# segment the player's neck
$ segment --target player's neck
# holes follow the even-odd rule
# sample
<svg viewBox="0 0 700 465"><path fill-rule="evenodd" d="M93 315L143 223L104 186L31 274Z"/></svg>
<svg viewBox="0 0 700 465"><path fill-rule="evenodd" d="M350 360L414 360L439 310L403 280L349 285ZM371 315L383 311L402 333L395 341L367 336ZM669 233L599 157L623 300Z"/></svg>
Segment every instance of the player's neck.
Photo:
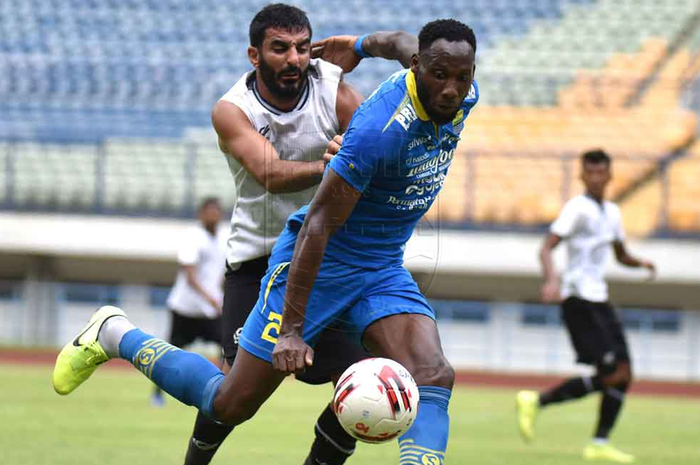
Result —
<svg viewBox="0 0 700 465"><path fill-rule="evenodd" d="M586 195L596 202L602 205L605 199L603 194L599 195L595 195L589 191L586 191Z"/></svg>
<svg viewBox="0 0 700 465"><path fill-rule="evenodd" d="M304 93L304 88L292 99L289 100L280 98L274 95L265 84L257 72L256 81L256 87L261 98L268 104L281 111L285 112L290 111L295 108ZM307 85L305 82L304 86Z"/></svg>

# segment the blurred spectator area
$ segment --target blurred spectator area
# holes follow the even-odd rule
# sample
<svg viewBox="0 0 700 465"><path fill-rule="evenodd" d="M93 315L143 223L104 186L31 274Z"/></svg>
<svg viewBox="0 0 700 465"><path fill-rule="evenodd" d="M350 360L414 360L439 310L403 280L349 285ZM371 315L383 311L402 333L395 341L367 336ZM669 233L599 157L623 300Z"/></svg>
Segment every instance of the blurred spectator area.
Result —
<svg viewBox="0 0 700 465"><path fill-rule="evenodd" d="M477 74L482 99L468 121L442 195L427 217L456 227L522 229L541 228L553 219L567 199L581 192L578 157L583 150L600 146L614 157L614 179L609 193L622 207L626 228L635 235L700 234L697 177L700 171L700 147L696 142L700 92L700 4L695 0L477 0L458 5L446 0L418 1L401 5L365 0L308 0L296 2L309 13L316 37L397 29L417 33L422 24L437 17L454 17L471 25L478 35ZM0 5L0 208L8 210L61 211L113 214L188 216L200 198L213 193L224 197L226 208L232 208L233 182L223 155L218 152L208 118L211 105L249 68L246 55L248 23L261 4L252 1L176 0L5 0ZM347 79L366 94L398 67L396 63L366 59Z"/></svg>

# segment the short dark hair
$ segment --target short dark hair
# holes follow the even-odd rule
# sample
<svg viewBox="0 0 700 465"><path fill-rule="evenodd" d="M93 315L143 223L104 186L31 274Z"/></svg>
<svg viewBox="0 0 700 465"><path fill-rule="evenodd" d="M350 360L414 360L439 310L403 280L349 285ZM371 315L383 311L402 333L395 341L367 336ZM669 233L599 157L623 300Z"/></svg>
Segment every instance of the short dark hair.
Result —
<svg viewBox="0 0 700 465"><path fill-rule="evenodd" d="M253 19L250 25L249 32L250 45L260 49L264 39L267 28L277 28L290 31L301 31L307 28L311 37L312 29L308 17L304 11L296 7L280 3L277 3L268 5L258 12Z"/></svg>
<svg viewBox="0 0 700 465"><path fill-rule="evenodd" d="M596 164L603 163L610 167L611 163L611 158L604 150L600 149L595 149L584 152L581 156L581 161L583 166L588 163L592 164Z"/></svg>
<svg viewBox="0 0 700 465"><path fill-rule="evenodd" d="M476 37L472 29L462 22L452 19L441 19L430 22L423 26L418 36L419 42L419 52L428 48L436 41L440 39L444 39L451 42L463 41L467 41L475 53L477 48Z"/></svg>
<svg viewBox="0 0 700 465"><path fill-rule="evenodd" d="M220 200L218 197L212 196L208 196L203 199L200 203L197 211L200 212L204 210L206 208L210 206L215 206L219 208L221 211L221 205Z"/></svg>

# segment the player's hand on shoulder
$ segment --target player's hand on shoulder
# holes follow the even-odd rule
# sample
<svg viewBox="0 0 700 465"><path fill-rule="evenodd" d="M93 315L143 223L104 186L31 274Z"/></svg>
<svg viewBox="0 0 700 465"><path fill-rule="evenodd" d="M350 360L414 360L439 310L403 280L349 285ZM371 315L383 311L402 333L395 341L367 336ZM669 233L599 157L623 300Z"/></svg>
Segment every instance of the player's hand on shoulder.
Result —
<svg viewBox="0 0 700 465"><path fill-rule="evenodd" d="M330 37L314 43L313 42L311 54L312 58L320 58L341 67L344 73L349 73L358 65L362 58L355 53L354 48L355 42L359 36L347 35L339 35Z"/></svg>
<svg viewBox="0 0 700 465"><path fill-rule="evenodd" d="M342 146L343 135L336 135L327 145L326 151L323 155L323 159L325 163L329 163L333 156L335 156L340 150Z"/></svg>
<svg viewBox="0 0 700 465"><path fill-rule="evenodd" d="M558 279L552 279L554 280L549 280L544 283L541 288L541 298L544 303L559 303L561 299L560 294L560 287Z"/></svg>
<svg viewBox="0 0 700 465"><path fill-rule="evenodd" d="M280 334L272 353L272 360L274 368L285 373L295 373L302 372L307 366L311 366L313 362L314 353L313 349L304 342L301 336L294 334Z"/></svg>

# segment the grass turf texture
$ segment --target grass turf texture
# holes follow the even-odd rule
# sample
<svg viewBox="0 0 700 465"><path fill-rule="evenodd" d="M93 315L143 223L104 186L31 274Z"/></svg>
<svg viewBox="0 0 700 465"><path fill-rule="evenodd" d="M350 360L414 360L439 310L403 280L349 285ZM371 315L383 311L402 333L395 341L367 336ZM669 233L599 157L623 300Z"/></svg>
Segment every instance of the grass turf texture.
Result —
<svg viewBox="0 0 700 465"><path fill-rule="evenodd" d="M179 405L173 398L167 398L165 407L160 409L149 406L151 383L136 371L102 369L69 397L61 397L54 393L51 384L51 368L43 366L0 365L0 384L3 394L0 403L0 462L4 465L67 465L84 464L107 465L181 465L195 414L195 409ZM579 455L593 429L597 410L597 396L562 406L554 406L543 412L538 421L538 439L531 445L523 444L516 432L514 417L514 390L458 387L453 395L450 411L452 421L450 443L446 461L450 465L474 464L571 465L586 463ZM298 382L286 382L252 421L234 430L212 464L245 463L260 465L301 465L313 436L312 425L331 394L330 386L310 387ZM700 401L694 400L630 396L613 439L622 450L635 454L641 465L687 465L700 463ZM360 445L348 464L398 464L398 449L395 443L383 445Z"/></svg>

